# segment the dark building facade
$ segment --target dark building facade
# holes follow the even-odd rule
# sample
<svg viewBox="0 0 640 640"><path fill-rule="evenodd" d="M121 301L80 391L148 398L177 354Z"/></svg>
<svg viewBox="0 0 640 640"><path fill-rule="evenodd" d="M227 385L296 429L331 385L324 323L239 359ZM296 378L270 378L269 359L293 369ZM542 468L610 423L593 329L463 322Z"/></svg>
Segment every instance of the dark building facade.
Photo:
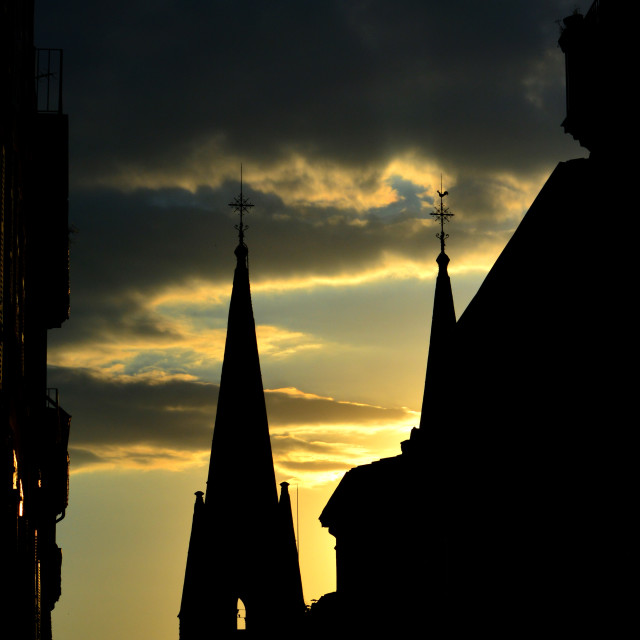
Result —
<svg viewBox="0 0 640 640"><path fill-rule="evenodd" d="M305 610L287 482L282 484L278 500L249 283L248 250L244 242L243 214L252 206L243 196L242 192L232 205L240 214L239 243L235 250L237 261L229 310L227 333L210 459L206 493L197 492L179 617L181 640L188 640L227 637L239 631L238 618L245 618L245 632L253 636L263 635L267 632L293 638L300 627Z"/></svg>
<svg viewBox="0 0 640 640"><path fill-rule="evenodd" d="M621 356L633 341L620 319L619 275L611 243L598 244L594 231L599 220L608 225L598 186L611 185L619 161L611 137L615 104L600 102L595 88L606 86L607 61L617 46L613 21L622 19L618 3L599 0L585 16L574 15L565 20L560 44L567 57L568 112L563 127L591 152L589 157L559 163L534 201L520 225L444 343L432 332L421 422L399 456L349 470L322 513L321 521L336 537L338 588L318 611L318 619L351 635L386 627L392 632L463 638L480 633L502 638L570 635L618 636L628 620L630 596L624 579L629 570L629 461L630 433L624 417L631 405L624 392ZM432 356L445 346L446 357L438 359L435 375L447 384L430 386ZM622 210L630 210L630 198L622 197Z"/></svg>
<svg viewBox="0 0 640 640"><path fill-rule="evenodd" d="M3 479L2 509L0 522L2 577L4 590L0 628L3 637L19 640L49 640L51 636L51 612L61 593L61 551L56 542L56 524L64 516L68 501L68 441L70 416L60 407L58 389L47 389L47 330L61 326L69 314L68 177L68 121L62 110L62 52L58 50L35 50L33 40L33 1L3 1L0 5L0 108L1 181L0 190L0 419Z"/></svg>
<svg viewBox="0 0 640 640"><path fill-rule="evenodd" d="M586 15L576 12L564 19L559 44L565 56L566 78L566 117L562 124L564 130L594 154L603 153L610 156L621 139L620 132L615 126L616 122L622 123L624 128L631 128L633 123L624 116L628 107L622 99L624 93L624 78L616 73L618 66L623 70L627 61L625 56L629 43L623 27L626 4L618 0L595 0Z"/></svg>

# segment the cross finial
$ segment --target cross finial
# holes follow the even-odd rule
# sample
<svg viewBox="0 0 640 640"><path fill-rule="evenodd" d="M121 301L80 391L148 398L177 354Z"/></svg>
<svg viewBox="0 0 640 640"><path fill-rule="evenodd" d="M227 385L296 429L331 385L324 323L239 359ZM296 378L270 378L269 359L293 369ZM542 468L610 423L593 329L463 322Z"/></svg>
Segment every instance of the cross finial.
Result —
<svg viewBox="0 0 640 640"><path fill-rule="evenodd" d="M233 207L234 211L240 214L240 220L238 225L234 225L235 229L239 231L239 244L244 247L244 233L249 227L244 224L243 217L245 213L247 213L250 208L254 206L248 199L243 197L242 182L242 165L241 163L240 172L240 193L228 206Z"/></svg>
<svg viewBox="0 0 640 640"><path fill-rule="evenodd" d="M440 199L440 205L430 214L440 222L441 231L435 236L440 239L441 249L441 253L444 253L445 245L445 240L450 236L444 232L444 225L454 214L450 213L448 208L444 206L444 197L448 195L448 191L443 191L442 184L442 174L441 177L441 185L440 190L436 190Z"/></svg>

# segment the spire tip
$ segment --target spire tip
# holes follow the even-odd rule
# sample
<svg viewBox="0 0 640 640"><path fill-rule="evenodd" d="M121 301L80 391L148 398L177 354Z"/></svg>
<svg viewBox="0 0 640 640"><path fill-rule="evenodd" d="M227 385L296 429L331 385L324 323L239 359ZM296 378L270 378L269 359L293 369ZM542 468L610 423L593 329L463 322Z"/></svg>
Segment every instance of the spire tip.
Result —
<svg viewBox="0 0 640 640"><path fill-rule="evenodd" d="M247 248L244 242L244 232L250 227L244 224L243 216L254 206L249 200L243 196L242 162L240 168L240 194L231 202L227 205L234 209L234 212L239 213L240 217L239 224L233 226L237 230L238 230L239 244L235 254L238 256L238 249L241 247Z"/></svg>
<svg viewBox="0 0 640 640"><path fill-rule="evenodd" d="M442 183L442 174L441 177L441 183L440 190L435 189L440 199L440 205L430 214L440 222L440 232L435 235L440 240L441 248L441 254L444 254L445 250L445 240L450 236L444 232L444 225L454 214L449 211L448 207L444 207L444 197L448 195L448 191L443 190Z"/></svg>

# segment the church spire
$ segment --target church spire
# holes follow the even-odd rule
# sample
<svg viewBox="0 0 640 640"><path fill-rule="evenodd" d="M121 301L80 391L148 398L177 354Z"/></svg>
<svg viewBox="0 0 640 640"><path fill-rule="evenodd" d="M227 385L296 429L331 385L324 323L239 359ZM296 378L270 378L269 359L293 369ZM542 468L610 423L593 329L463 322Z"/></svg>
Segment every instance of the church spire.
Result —
<svg viewBox="0 0 640 640"><path fill-rule="evenodd" d="M447 269L450 260L445 251L445 242L449 235L444 230L444 226L454 216L444 204L444 198L448 195L448 191L443 190L441 177L441 187L437 192L440 199L440 203L431 214L440 223L440 232L435 235L440 241L440 252L436 260L438 267L435 290L428 358L420 424L421 430L435 413L431 408L441 404L445 396L447 385L445 369L447 362L446 357L452 332L456 321L450 278Z"/></svg>
<svg viewBox="0 0 640 640"><path fill-rule="evenodd" d="M291 501L288 489L289 482L280 482L281 492L278 506L278 515L280 531L279 536L279 542L282 550L278 569L278 575L281 582L281 597L284 605L287 609L288 619L294 624L282 626L290 629L295 626L297 618L304 612L305 608L299 562L298 551L293 521Z"/></svg>
<svg viewBox="0 0 640 640"><path fill-rule="evenodd" d="M189 542L180 611L178 615L180 622L179 634L181 639L197 638L201 632L200 612L207 606L207 598L206 587L208 580L208 573L201 560L206 555L207 538L206 540L207 531L203 498L204 494L202 491L197 491L193 514L191 534Z"/></svg>
<svg viewBox="0 0 640 640"><path fill-rule="evenodd" d="M239 243L235 250L236 259L228 322L204 505L196 501L193 526L199 530L192 533L193 547L198 556L194 561L190 544L180 616L181 640L193 640L229 634L236 631L238 609L246 609L246 627L261 632L276 631L284 624L285 613L292 610L287 599L288 592L280 577L274 589L274 579L282 562L283 548L275 476L250 290L244 217L253 205L244 197L241 183L240 194L230 204L240 216L238 229ZM194 595L194 586L202 590Z"/></svg>
<svg viewBox="0 0 640 640"><path fill-rule="evenodd" d="M225 500L229 494L244 495L243 500L248 501L261 510L277 504L277 496L271 448L252 304L247 260L248 249L244 241L244 232L248 227L244 223L244 216L253 205L243 195L241 182L240 194L230 204L240 215L240 223L234 227L238 230L239 243L234 252L237 258L230 304L225 348L212 444L211 458L205 502ZM230 492L229 481L233 481L234 490Z"/></svg>

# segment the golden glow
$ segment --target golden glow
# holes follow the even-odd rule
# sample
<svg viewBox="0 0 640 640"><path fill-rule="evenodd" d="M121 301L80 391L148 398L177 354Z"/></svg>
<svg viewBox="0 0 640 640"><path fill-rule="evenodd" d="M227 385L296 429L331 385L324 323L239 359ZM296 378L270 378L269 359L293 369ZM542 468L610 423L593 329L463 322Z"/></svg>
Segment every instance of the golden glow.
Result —
<svg viewBox="0 0 640 640"><path fill-rule="evenodd" d="M363 407L369 407L377 409L385 410L386 408L382 406L343 400L336 400L335 398L328 396L323 396L316 394L305 392L294 387L285 387L287 388L265 389L265 393L282 394L292 397L313 400L322 400L344 405ZM418 415L414 412L404 407L402 409L413 416Z"/></svg>
<svg viewBox="0 0 640 640"><path fill-rule="evenodd" d="M410 430L417 423L414 416L408 417L406 422L383 426L364 426L356 424L320 425L305 425L283 428L271 427L275 470L279 478L306 488L312 488L337 483L347 470L353 466L369 463L380 458L400 454L399 442L407 438ZM95 458L94 462L76 465L72 469L73 473L112 470L155 470L184 471L190 468L205 467L209 460L210 450L187 451L150 445L85 445L76 448L76 452L85 451ZM287 443L285 450L281 450L278 444L282 441Z"/></svg>
<svg viewBox="0 0 640 640"><path fill-rule="evenodd" d="M397 195L385 179L384 173L377 168L356 168L346 169L336 163L319 161L306 158L299 154L292 154L289 158L277 164L259 168L256 176L251 178L251 185L263 192L277 194L287 205L298 206L333 207L361 212L373 207L385 206L397 200Z"/></svg>
<svg viewBox="0 0 640 640"><path fill-rule="evenodd" d="M256 332L260 355L278 358L284 358L293 355L302 351L317 350L327 345L311 335L300 332L290 331L269 325L256 325Z"/></svg>
<svg viewBox="0 0 640 640"><path fill-rule="evenodd" d="M426 256L424 260L414 260L390 251L382 251L376 265L332 274L294 275L283 277L256 276L251 285L252 295L300 292L308 292L322 288L342 288L369 285L390 280L433 280L438 273L433 255ZM164 309L176 312L183 304L191 309L226 304L230 298L231 286L228 282L223 283L207 281L202 279L189 279L177 285L173 285L152 294L143 303L150 312L159 313ZM508 239L510 231L483 234L472 251L459 256L449 267L449 272L487 272ZM408 236L415 232L418 228L431 225L431 220L415 219L407 221L404 225Z"/></svg>
<svg viewBox="0 0 640 640"><path fill-rule="evenodd" d="M360 211L389 204L397 199L397 195L387 182L383 168L345 168L337 163L308 158L293 151L289 156L280 161L253 164L245 174L253 187L263 192L277 194L287 205L318 206L331 206L349 210ZM216 189L228 180L237 180L241 159L230 157L228 153L221 153L217 141L213 140L196 153L179 168L173 166L169 169L137 169L127 166L121 167L120 171L110 176L103 176L93 183L129 191L139 188L160 188L176 186L194 192L201 186L206 185Z"/></svg>
<svg viewBox="0 0 640 640"><path fill-rule="evenodd" d="M305 392L298 389L294 387L285 387L287 388L268 389L264 389L265 393L279 393L287 395L293 397L308 399L314 399L333 400L333 398L322 396L315 394Z"/></svg>
<svg viewBox="0 0 640 640"><path fill-rule="evenodd" d="M155 470L184 471L190 468L205 466L208 462L210 451L190 451L142 444L128 445L84 445L75 448L76 452L85 451L95 458L94 462L74 465L71 469L72 473L77 473L94 471L125 470L150 471Z"/></svg>
<svg viewBox="0 0 640 640"><path fill-rule="evenodd" d="M238 598L237 605L237 630L246 630L246 609L244 604L242 600Z"/></svg>
<svg viewBox="0 0 640 640"><path fill-rule="evenodd" d="M436 189L440 187L442 172L442 167L434 161L424 158L416 151L409 151L392 159L386 167L384 173L384 179L387 180L394 176L399 176L404 180L408 180L417 185L425 185L425 195L428 191L427 187L431 187L431 196L435 197L436 193ZM449 190L455 186L457 179L457 175L448 171L443 178L445 182L445 188ZM431 211L431 206L425 203L424 207Z"/></svg>
<svg viewBox="0 0 640 640"><path fill-rule="evenodd" d="M370 463L382 457L400 455L400 442L408 437L411 428L417 424L416 415L408 413L405 421L385 425L333 424L303 425L283 428L271 426L271 434L274 451L274 463L277 475L291 483L310 488L337 483L348 469L358 465ZM285 450L281 450L279 446L280 439L288 444ZM301 443L296 448L290 442Z"/></svg>
<svg viewBox="0 0 640 640"><path fill-rule="evenodd" d="M129 331L117 331L106 326L98 339L61 346L52 346L49 352L49 363L55 366L86 369L98 376L126 381L147 381L155 385L173 380L196 381L197 377L185 372L215 368L223 359L226 334L226 308L230 295L231 283L208 282L202 279L189 279L179 285L172 285L148 295L136 294L130 325L136 327L135 318L154 328L154 333L136 334L134 327ZM431 255L422 260L414 260L388 251L382 253L374 266L333 274L312 274L300 276L256 278L252 285L253 296L270 296L300 292L305 294L323 288L339 289L369 286L396 280L434 280L438 269ZM289 358L304 352L325 350L336 347L315 335L272 325L257 325L260 355L272 358ZM455 257L448 271L453 275L476 272L486 272L506 243L509 232L482 235L472 250ZM199 325L197 310L212 310L220 306L220 326L212 328ZM424 220L409 220L405 226L406 234L428 222ZM176 363L181 372L167 373L167 361Z"/></svg>
<svg viewBox="0 0 640 640"><path fill-rule="evenodd" d="M106 336L103 342L94 342L50 349L49 363L54 366L87 369L95 375L106 378L116 378L121 381L146 381L152 384L160 384L170 381L196 381L197 377L186 373L168 373L160 368L150 365L150 369L133 374L126 374L127 367L141 356L162 361L167 357L180 362L182 368L190 369L212 367L223 360L226 329L200 329L179 318L174 319L167 317L167 323L174 321L170 336L161 338L133 336L125 334ZM317 350L324 344L309 334L291 331L270 325L257 325L256 330L261 354L282 359L304 350Z"/></svg>
<svg viewBox="0 0 640 640"><path fill-rule="evenodd" d="M280 424L271 415L270 428L275 467L278 478L309 488L335 484L349 468L359 464L365 464L382 457L400 454L399 442L408 437L410 429L418 423L418 413L405 408L395 408L392 413L383 407L339 400L291 388L264 390L268 398L277 394L298 400L331 403L338 407L356 407L376 410L365 415L360 422L306 423L304 417L294 423ZM74 467L74 472L111 469L158 470L178 471L207 465L210 450L188 451L159 446L138 444L134 445L84 445L80 448L90 454L94 462ZM195 411L192 407L171 405L161 408L166 411ZM213 421L214 411L212 406L195 408L200 412L210 414Z"/></svg>
<svg viewBox="0 0 640 640"><path fill-rule="evenodd" d="M392 279L411 279L426 280L433 279L438 272L432 256L422 261L416 261L385 251L376 266L364 269L327 275L315 274L299 276L294 275L286 277L261 277L258 273L251 285L252 295L286 293L301 291L307 292L320 288L335 288L352 287L376 283ZM190 279L181 284L172 286L151 295L145 303L151 311L159 311L162 307L174 308L184 305L189 305L193 308L203 308L210 305L227 304L230 296L230 284ZM465 265L467 269L487 269L489 263L480 265ZM415 224L422 224L427 221L416 220Z"/></svg>
<svg viewBox="0 0 640 640"><path fill-rule="evenodd" d="M549 175L547 172L531 175L527 179L510 173L503 172L493 174L489 176L478 175L477 180L485 183L491 198L484 206L487 210L481 212L485 215L478 218L480 219L490 216L492 228L495 228L498 223L511 222L514 229L520 221ZM466 224L470 223L471 217L465 209L456 207L455 213L463 217ZM485 229L481 232L490 238L492 234Z"/></svg>
<svg viewBox="0 0 640 640"><path fill-rule="evenodd" d="M416 150L406 150L377 165L351 167L329 161L305 156L296 151L277 161L259 162L245 169L245 177L252 187L264 193L275 194L288 206L298 208L297 215L304 215L305 208L332 207L354 215L354 224L359 224L358 217L370 209L383 207L399 201L400 197L392 185L392 179L399 178L423 187L421 195L434 197L440 182L443 169L440 162L422 155ZM199 187L206 186L216 189L226 181L238 179L238 168L242 160L221 152L220 138L213 137L180 166L173 165L169 168L143 169L124 165L115 174L102 176L89 186L109 186L125 191L141 188L156 189L178 187L195 193ZM515 175L504 173L468 175L464 179L490 185L493 201L491 216L498 220L522 215L531 202L541 184L540 179L528 180ZM455 190L461 176L447 168L444 172L445 187L450 191ZM535 103L538 98L534 97L538 74L534 73L524 81L531 101ZM468 213L457 203L456 215L464 216ZM431 205L425 201L422 208L430 209ZM287 218L287 214L277 214L280 219ZM541 179L549 172L545 171L540 174Z"/></svg>
<svg viewBox="0 0 640 640"><path fill-rule="evenodd" d="M18 462L16 452L17 451L13 450L13 467L14 465L13 473L13 477L12 486L15 491L18 487Z"/></svg>

